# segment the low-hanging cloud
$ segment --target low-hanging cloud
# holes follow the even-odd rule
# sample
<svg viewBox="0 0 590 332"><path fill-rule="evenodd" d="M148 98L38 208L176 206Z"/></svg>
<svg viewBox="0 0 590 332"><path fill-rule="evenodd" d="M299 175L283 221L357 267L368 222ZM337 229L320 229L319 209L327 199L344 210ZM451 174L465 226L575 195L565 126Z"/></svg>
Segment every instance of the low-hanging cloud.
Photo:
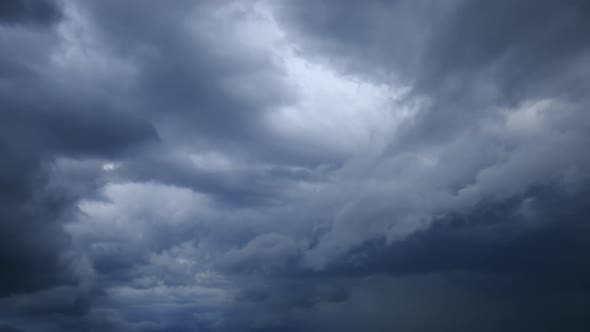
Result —
<svg viewBox="0 0 590 332"><path fill-rule="evenodd" d="M0 331L429 331L586 331L590 325L586 310L589 290L587 205L590 159L584 152L590 138L589 96L585 88L590 82L588 27L590 8L585 1L380 1L124 1L19 1L0 4L0 117Z"/></svg>

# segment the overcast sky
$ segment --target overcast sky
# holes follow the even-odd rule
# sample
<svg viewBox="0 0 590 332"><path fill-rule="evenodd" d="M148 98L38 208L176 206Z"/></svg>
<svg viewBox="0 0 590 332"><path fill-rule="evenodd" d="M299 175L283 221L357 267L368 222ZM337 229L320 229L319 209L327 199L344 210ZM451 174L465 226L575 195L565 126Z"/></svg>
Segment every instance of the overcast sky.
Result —
<svg viewBox="0 0 590 332"><path fill-rule="evenodd" d="M170 0L0 0L0 332L329 332L473 332L582 332L590 329L590 2L586 0Z"/></svg>

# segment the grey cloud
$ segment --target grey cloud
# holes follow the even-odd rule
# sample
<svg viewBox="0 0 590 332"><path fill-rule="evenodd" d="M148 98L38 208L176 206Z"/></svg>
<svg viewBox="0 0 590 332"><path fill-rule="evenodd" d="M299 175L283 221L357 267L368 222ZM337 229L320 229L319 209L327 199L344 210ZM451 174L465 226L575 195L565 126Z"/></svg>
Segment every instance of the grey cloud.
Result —
<svg viewBox="0 0 590 332"><path fill-rule="evenodd" d="M3 309L2 319L15 316L32 323L31 331L37 323L52 321L54 315L77 319L83 316L93 298L76 285L92 283L80 269L77 254L72 248L71 239L64 229L65 225L78 217L77 202L83 195L89 195L99 181L94 177L77 186L84 189L71 189L68 176L58 177L57 160L61 158L91 158L116 159L140 146L157 140L157 134L149 123L115 107L96 93L73 81L63 80L54 74L66 74L50 58L59 47L58 20L61 15L56 4L48 2L9 1L1 5L2 22L9 22L0 27L3 48L0 93L0 151L3 161L0 173L0 268L3 272L0 277L0 295ZM35 29L23 29L15 23L44 25ZM67 291L59 291L60 287L69 287Z"/></svg>
<svg viewBox="0 0 590 332"><path fill-rule="evenodd" d="M429 330L434 329L444 331L480 329L486 331L504 330L511 331L529 330L554 331L565 325L576 331L583 331L586 324L582 306L578 306L575 298L567 299L568 294L562 293L551 294L519 291L519 287L526 286L526 282L518 282L513 279L489 275L459 274L429 274L408 278L391 278L376 276L360 282L353 287L350 301L337 303L322 308L316 312L300 317L305 323L303 330L321 331L328 329L351 331L366 328L376 331L386 331L396 329L407 331ZM572 310L562 315L556 315L555 311L564 303L572 306Z"/></svg>
<svg viewBox="0 0 590 332"><path fill-rule="evenodd" d="M371 274L376 271L399 275L455 271L463 271L498 274L535 274L537 282L542 283L553 278L571 278L570 283L562 283L563 287L587 287L583 281L588 272L584 264L588 244L583 240L585 217L587 210L583 205L585 190L572 194L557 194L555 188L538 188L524 195L493 204L480 204L468 213L441 217L431 228L412 235L403 240L387 246L381 241L369 242L343 257L334 264L333 269L358 274ZM522 214L522 204L528 204L528 214ZM578 271L576 276L570 274L571 269ZM531 213L536 215L531 219Z"/></svg>
<svg viewBox="0 0 590 332"><path fill-rule="evenodd" d="M443 85L446 80L453 80L452 76L470 75L465 79L472 79L477 72L484 72L492 67L489 79L497 79L496 83L503 93L509 95L528 90L530 85L534 85L551 75L559 74L564 69L564 65L575 65L582 53L588 50L588 43L583 32L588 29L587 17L589 13L587 3L583 1L549 1L525 1L516 3L505 1L483 4L465 2L460 5L442 28L432 35L432 41L423 61L424 66L423 83L433 87ZM561 94L567 91L552 91Z"/></svg>
<svg viewBox="0 0 590 332"><path fill-rule="evenodd" d="M15 328L8 326L2 326L1 328L0 326L0 331L7 332L23 332L24 330L16 328Z"/></svg>
<svg viewBox="0 0 590 332"><path fill-rule="evenodd" d="M452 191L458 190L458 198L472 201L485 197L503 197L523 191L537 182L553 181L568 172L567 168L573 166L585 168L586 160L571 147L583 145L587 138L582 133L588 125L584 113L588 98L576 88L587 77L584 62L587 47L582 34L586 20L585 5L580 2L514 3L502 1L484 5L468 1L444 4L444 10L436 11L436 4L426 1L409 4L402 1L361 3L325 1L299 4L277 5L279 13L287 18L289 32L301 42L304 54L320 55L335 63L345 62L341 70L380 82L384 79L373 74L385 68L412 78L394 84L409 84L411 91L407 103L414 98L426 100L415 118L391 137L390 145L373 170L384 179L391 176L384 167L401 167L401 172L412 173L396 162L408 153L435 157L441 165L427 182L414 182L416 187L407 189L421 194L421 185L436 187L436 192L453 201ZM557 104L547 104L548 115L544 132L527 137L526 128L516 127L510 118L519 117L518 112L550 99ZM372 50L384 59L395 59L413 51L417 53L409 57L420 62L415 66L394 60L387 62L376 60L371 52L359 54L359 50ZM383 215L392 217L393 205L388 212L387 202L377 203L384 196L367 194L368 205L383 210ZM397 200L405 200L404 193L388 191ZM464 184L443 184L451 176ZM392 35L390 42L382 42L373 38ZM469 150L471 155L463 155L456 149L460 146ZM575 121L549 120L554 117L564 119L571 116ZM423 30L412 28L416 21L423 24ZM471 167L455 174L453 167ZM504 127L508 130L501 134L491 129ZM562 130L565 123L572 130L566 135ZM391 24L400 24L409 30L393 28ZM399 32L411 40L394 38ZM479 158L488 159L483 165L476 166ZM415 19L397 19L401 15ZM523 118L532 125L535 120Z"/></svg>
<svg viewBox="0 0 590 332"><path fill-rule="evenodd" d="M219 200L231 204L274 204L292 175L279 171L297 169L309 172L323 163L324 154L313 147L293 148L297 143L277 136L268 128L265 117L270 112L294 101L296 94L285 80L284 71L278 62L260 50L248 48L235 34L239 32L236 24L252 15L247 9L238 9L215 18L209 17L209 13L223 10L224 2L181 3L178 7L163 9L159 2L125 3L106 1L99 4L90 2L74 6L88 22L92 38L108 57L129 62L134 74L130 77L131 93L121 98L131 98L130 105L157 126L158 135L166 142L139 158L131 159L124 163L119 171L123 178L138 181L152 180L179 186L185 186L217 196ZM200 154L210 152L235 157L238 169L222 170L198 170L185 155L189 153ZM268 169L240 169L250 163L263 166ZM311 180L318 176L300 174Z"/></svg>
<svg viewBox="0 0 590 332"><path fill-rule="evenodd" d="M590 73L587 61L588 6L583 1L375 1L198 2L110 1L8 1L0 9L0 99L0 287L0 330L47 331L425 331L528 331L587 331L588 259L587 194L590 160L583 152L589 140L586 85ZM338 141L365 139L350 146Z"/></svg>
<svg viewBox="0 0 590 332"><path fill-rule="evenodd" d="M232 250L226 253L219 263L222 270L234 273L247 273L250 271L255 271L263 273L271 273L275 270L279 270L289 265L292 260L297 257L299 250L296 243L289 238L279 234L274 234L264 234L257 237L248 243L242 248L236 250Z"/></svg>
<svg viewBox="0 0 590 332"><path fill-rule="evenodd" d="M139 72L138 92L142 95L141 106L153 112L155 117L161 119L163 123L173 122L172 136L179 133L176 128L183 128L183 134L192 137L202 134L208 137L228 137L232 139L252 139L264 134L264 129L258 122L260 115L274 105L282 104L290 96L282 87L280 68L255 50L240 53L241 41L231 34L233 22L223 17L217 18L224 21L228 28L218 27L207 14L220 9L223 3L206 1L197 3L183 2L176 7L163 6L157 2L125 3L107 1L99 3L87 3L86 10L99 40L105 40L104 46L116 56L131 57ZM216 34L223 34L229 41L223 43L217 40ZM241 93L240 89L248 90L254 88L253 94Z"/></svg>
<svg viewBox="0 0 590 332"><path fill-rule="evenodd" d="M62 16L61 11L57 3L52 0L41 0L37 1L25 0L7 0L0 4L0 23L13 24L19 23L47 25L58 21Z"/></svg>
<svg viewBox="0 0 590 332"><path fill-rule="evenodd" d="M418 70L419 60L425 49L427 39L440 21L457 1L453 1L443 4L436 1L407 1L403 0L391 1L329 1L311 1L283 2L275 4L277 15L287 22L286 28L300 43L303 51L322 61L331 62L339 69L351 74L383 80L397 80L402 81L413 80L413 72Z"/></svg>
<svg viewBox="0 0 590 332"><path fill-rule="evenodd" d="M277 6L291 25L292 34L301 41L303 52L322 55L345 72L377 81L400 81L394 75L402 75L401 84L410 84L414 94L432 101L419 122L410 131L416 140L436 139L455 133L484 118L495 114L494 106L507 107L518 105L524 101L547 98L559 98L583 104L586 93L582 87L586 85L588 74L586 62L589 47L584 33L588 28L588 7L584 1L549 1L499 1L483 4L471 1L456 1L442 5L438 2L375 1L368 4L352 1L325 1L286 5L287 9Z"/></svg>
<svg viewBox="0 0 590 332"><path fill-rule="evenodd" d="M483 4L471 1L454 1L441 4L435 1L372 1L368 2L344 1L314 1L280 4L276 6L279 14L287 20L289 30L302 44L303 51L320 56L344 65L341 69L360 75L384 72L402 73L410 77L410 82L416 82L420 89L439 90L446 88L472 89L477 78L475 86L496 80L497 88L513 93L525 89L527 85L564 69L564 64L575 65L588 46L583 31L587 30L587 4L583 1L523 1L516 3L509 1L499 1Z"/></svg>

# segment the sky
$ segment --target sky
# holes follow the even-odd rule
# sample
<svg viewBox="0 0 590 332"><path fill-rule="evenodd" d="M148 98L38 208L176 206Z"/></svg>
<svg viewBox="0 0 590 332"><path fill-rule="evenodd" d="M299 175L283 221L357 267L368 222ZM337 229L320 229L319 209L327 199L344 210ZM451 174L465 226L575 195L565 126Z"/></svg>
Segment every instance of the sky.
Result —
<svg viewBox="0 0 590 332"><path fill-rule="evenodd" d="M586 0L173 0L1 0L0 9L0 332L288 332L557 331L580 332L590 330L590 95L590 3Z"/></svg>

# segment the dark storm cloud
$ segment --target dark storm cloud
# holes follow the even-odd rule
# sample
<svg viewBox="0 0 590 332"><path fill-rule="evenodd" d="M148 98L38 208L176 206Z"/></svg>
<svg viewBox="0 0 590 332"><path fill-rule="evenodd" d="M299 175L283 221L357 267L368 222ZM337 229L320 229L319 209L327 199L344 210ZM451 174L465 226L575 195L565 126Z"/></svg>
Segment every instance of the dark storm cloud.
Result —
<svg viewBox="0 0 590 332"><path fill-rule="evenodd" d="M323 1L298 4L277 5L279 13L291 24L291 34L301 41L303 52L333 64L344 72L381 82L390 79L413 82L413 95L429 99L428 105L410 127L402 129L402 135L388 152L393 155L469 137L472 129L494 123L503 108L520 107L528 101L555 98L573 106L573 118L566 126L574 132L587 130L588 123L584 114L588 104L586 86L589 78L587 69L588 45L585 33L588 29L588 5L580 1L511 2L503 1L484 3L466 1L445 4L443 10L436 11L436 4L424 2L410 4L402 1L360 3L356 2ZM444 277L458 271L485 275L483 285L472 275L463 281L474 285L470 292L488 287L511 299L519 298L524 304L533 293L545 298L530 310L523 310L520 318L507 319L506 324L490 325L491 330L502 328L509 330L536 329L556 330L560 320L570 320L572 329L581 330L589 324L579 309L584 305L576 299L588 291L586 260L588 251L587 230L587 211L584 207L584 190L572 196L563 193L562 189L550 186L539 197L527 199L524 194L553 180L541 176L521 187L516 195L510 193L510 182L524 184L522 174L505 173L496 180L503 184L487 193L487 197L467 211L434 218L432 227L390 244L383 239L369 241L345 254L322 272L335 277L344 275L365 276L383 273L400 276L442 273ZM540 311L552 312L556 320L547 318L544 328L532 323ZM534 158L520 141L506 143L518 145L520 163ZM568 164L587 169L588 163L575 161L576 157L566 157ZM566 310L552 304L553 292L560 293L555 296L568 305ZM378 212L360 211L356 218L368 220ZM527 209L534 204L536 212L525 218L517 209ZM557 158L560 149L547 149L547 158ZM502 288L502 283L491 275L520 286ZM393 217L396 210L384 208L373 202L374 206ZM547 141L539 136L541 146L556 138L547 132ZM463 174L461 179L478 183L480 179ZM462 329L470 330L478 327L464 321ZM555 107L555 113L569 113L566 107ZM494 161L490 168L502 167L503 161ZM436 318L431 317L431 327L438 326ZM438 177L451 177L442 170ZM485 317L485 310L472 315ZM583 134L576 142L588 141ZM579 150L570 144L563 149ZM417 23L404 17L420 18ZM555 174L568 172L556 168ZM414 323L401 329L411 329ZM458 193L471 191L458 189ZM487 302L482 296L480 304Z"/></svg>
<svg viewBox="0 0 590 332"><path fill-rule="evenodd" d="M584 331L590 323L586 314L590 284L587 193L590 159L582 152L590 140L587 85L590 80L588 29L589 6L583 1L309 1L262 2L216 1L105 1L6 1L0 9L0 107L0 315L0 330L29 331L439 331Z"/></svg>
<svg viewBox="0 0 590 332"><path fill-rule="evenodd" d="M1 326L0 329L0 331L5 332L24 332L25 330L20 329L11 327L9 326Z"/></svg>
<svg viewBox="0 0 590 332"><path fill-rule="evenodd" d="M89 20L93 23L97 37L105 42L105 47L118 56L131 57L139 72L138 92L141 96L141 105L165 122L173 122L174 130L195 131L192 136L221 137L248 139L264 134L258 122L261 113L289 98L289 94L281 88L280 70L276 65L253 50L241 52L243 42L234 36L234 22L221 16L217 18L227 26L218 28L213 17L207 15L221 8L224 2L203 1L195 3L183 1L172 7L163 5L156 1L138 1L134 2L104 1L99 3L89 2L83 10L88 11ZM248 15L238 12L228 19L239 19L239 15ZM219 38L227 38L227 42L220 42Z"/></svg>
<svg viewBox="0 0 590 332"><path fill-rule="evenodd" d="M278 16L285 20L287 29L301 44L303 51L308 52L313 56L335 64L337 68L348 73L385 80L414 80L415 72L421 69L419 61L428 45L428 38L438 27L441 21L455 5L458 1L450 1L443 4L438 1L374 0L360 2L352 0L339 1L329 0L325 1L311 1L283 2L275 4Z"/></svg>
<svg viewBox="0 0 590 332"><path fill-rule="evenodd" d="M92 156L115 157L124 151L129 147L142 142L156 139L155 130L142 120L131 117L109 110L107 105L92 105L92 102L71 104L67 103L51 105L45 105L38 109L33 105L28 105L31 101L16 100L13 104L8 96L3 96L6 103L2 106L11 109L15 112L2 117L2 123L0 127L2 138L6 141L19 137L19 144L28 150L38 150L49 155L56 153L74 157L87 157ZM55 101L46 101L50 103Z"/></svg>
<svg viewBox="0 0 590 332"><path fill-rule="evenodd" d="M20 23L46 25L58 21L62 15L58 4L51 0L5 0L0 5L0 24L13 24Z"/></svg>
<svg viewBox="0 0 590 332"><path fill-rule="evenodd" d="M154 130L141 122L121 116L90 104L65 102L59 99L46 101L40 93L37 99L31 96L26 100L11 97L21 86L10 87L5 85L1 90L3 111L0 115L0 151L5 161L0 172L2 210L2 264L3 270L12 272L3 274L2 288L4 293L16 292L49 285L62 279L67 269L60 265L59 253L67 246L68 241L59 224L59 219L67 217L68 210L77 199L65 188L53 188L48 181L50 165L55 157L96 157L113 158L133 145L149 141L155 137ZM28 87L36 84L29 81ZM40 89L49 90L41 85Z"/></svg>
<svg viewBox="0 0 590 332"><path fill-rule="evenodd" d="M590 45L584 33L590 29L588 21L590 10L587 2L574 0L566 1L544 0L546 1L500 1L485 3L463 2L431 37L431 41L423 57L423 70L418 84L430 86L430 90L445 85L445 81L474 82L478 73L486 73L487 79L494 81L505 96L515 95L522 98L524 92L540 84L554 85L560 81L543 82L550 77L554 79L564 74L571 74L567 67L577 65ZM544 93L564 94L569 91L551 90Z"/></svg>
<svg viewBox="0 0 590 332"><path fill-rule="evenodd" d="M559 97L577 102L588 95L583 87L588 84L587 59L590 45L586 36L590 14L587 2L578 0L510 1L502 1L484 3L473 1L453 1L444 4L434 1L371 1L367 4L355 1L313 1L297 4L278 5L278 10L291 25L292 34L301 41L304 51L325 58L347 73L380 81L399 81L412 83L414 94L433 100L432 104L417 128L411 128L414 135L425 136L424 140L461 129L489 114L489 110L495 106L517 105L528 99Z"/></svg>
<svg viewBox="0 0 590 332"><path fill-rule="evenodd" d="M478 117L490 116L490 105L503 106L517 105L525 100L548 98L559 98L585 104L587 93L582 87L588 84L586 61L590 46L584 32L589 30L588 21L590 14L587 2L583 1L520 1L516 3L507 1L482 4L467 1L459 5L430 37L428 46L421 57L420 68L416 76L416 90L437 99L423 130L442 133L459 129L462 123L477 121ZM433 125L442 122L448 125L442 126Z"/></svg>
<svg viewBox="0 0 590 332"><path fill-rule="evenodd" d="M0 58L0 154L2 158L0 169L0 280L1 321L20 316L26 324L53 320L52 316L79 317L86 312L91 296L75 285L88 282L80 273L79 259L72 250L70 237L64 230L65 223L77 217L76 204L82 192L71 189L69 183L56 179L56 163L63 158L92 158L115 159L136 147L157 140L157 134L149 123L113 106L110 100L106 100L71 81L61 79L57 74L61 74L49 59L57 47L56 28L62 13L54 2L36 1L7 1L0 5L0 19L3 23L0 28L2 49L6 50ZM94 189L96 178L85 178L88 183L75 184L78 188L85 187L84 196ZM44 25L38 29L23 30L16 23Z"/></svg>
<svg viewBox="0 0 590 332"><path fill-rule="evenodd" d="M524 329L556 330L564 321L571 330L583 331L590 322L584 312L590 287L587 263L589 250L586 198L587 188L570 194L555 187L537 188L519 196L495 203L482 203L466 214L443 216L430 228L388 245L381 239L367 242L336 259L321 272L312 273L290 266L292 270L284 272L285 268L273 264L282 249L267 245L265 250L253 251L250 244L240 251L241 263L250 262L250 270L240 270L241 274L260 273L270 278L271 286L246 286L248 281L243 281L244 291L235 299L240 305L238 312L247 313L251 319L233 317L250 325L254 316L272 326L272 320L264 314L282 320L280 326L297 330L317 330L337 328L344 331L354 331L359 328L354 321L340 325L333 321L333 316L322 317L317 312L327 308L339 311L351 306L357 311L377 304L371 323L377 331L393 329L414 330L439 328L445 331L478 329L482 321L487 321L485 330L518 331ZM384 279L389 286L361 286L356 283L367 278ZM374 299L359 296L373 287L377 294ZM352 315L360 321L367 318L345 311L339 315ZM305 313L298 317L294 312L303 308ZM446 314L453 316L453 323L446 321ZM250 306L261 307L265 310L251 310ZM397 308L407 302L409 309ZM445 309L445 305L464 309ZM248 252L257 252L260 257L254 257ZM230 260L238 261L235 252ZM543 316L542 312L551 312L550 316Z"/></svg>
<svg viewBox="0 0 590 332"><path fill-rule="evenodd" d="M308 148L296 150L292 148L292 143L274 135L269 129L264 118L270 111L293 101L295 96L284 79L284 71L277 62L260 50L248 48L244 41L235 36L240 32L236 24L252 15L245 9L234 10L228 14L210 14L223 10L225 2L182 2L173 7L165 7L158 2L150 1L141 3L112 1L104 1L99 3L90 2L77 6L90 25L93 36L107 55L129 61L137 76L132 84L133 108L158 124L158 130L168 143L151 154L124 164L120 170L124 178L136 181L152 180L193 189L214 195L229 204L272 204L292 176L285 172L293 172L292 164L316 167L325 156L323 152ZM250 163L269 163L271 170L197 170L185 153L197 154L216 150L237 158L238 167Z"/></svg>
<svg viewBox="0 0 590 332"><path fill-rule="evenodd" d="M100 311L100 298L87 295L87 287L105 287L140 277L141 270L156 273L145 266L153 252L169 248L177 238L153 237L154 244L142 249L116 242L94 246L90 254L72 252L74 244L65 230L66 222L79 218L76 204L84 197L93 197L104 173L92 160L127 161L122 180L156 180L210 192L225 201L252 201L267 190L242 181L248 174L206 173L201 176L188 173L186 178L154 171L162 165L151 161L169 145L144 150L145 156L138 156L136 148L160 140L150 121L158 122L166 138L172 143L188 139L209 141L213 138L257 140L266 135L259 123L260 116L270 105L281 102L285 94L275 87L276 68L267 61L259 62L257 56L238 54L237 47L210 40L216 32L189 25L199 23L214 6L205 2L172 8L158 3L140 3L100 2L70 6L63 25L51 25L42 30L23 32L11 24L3 26L4 44L14 43L11 51L2 56L1 67L0 151L7 162L1 170L2 227L1 294L7 297L5 317L19 317L14 325L33 329L138 331L193 330L186 318L181 318L178 326L168 326L169 316L159 324L140 319L128 323L124 317L115 317ZM138 80L131 94L116 96L116 79L106 83L94 77L91 67L71 68L64 58L71 57L77 44L62 39L72 21L78 19L87 24L94 42L102 47L97 55L125 59L138 74ZM3 21L14 23L50 23L57 22L49 12L43 16L44 2L37 9L31 4L22 2L10 12L3 12ZM224 175L231 176L243 184L220 183ZM266 89L252 90L252 80L260 80L257 85ZM163 279L173 282L178 276L163 274ZM58 288L72 287L65 293ZM80 180L91 182L80 186Z"/></svg>
<svg viewBox="0 0 590 332"><path fill-rule="evenodd" d="M239 165L248 163L248 160L236 162L237 167L228 169L208 168L201 168L188 157L180 155L160 155L128 162L120 168L117 172L121 178L136 181L156 180L162 183L174 185L180 187L185 187L214 196L222 203L235 206L277 205L285 196L284 188L300 181L316 182L321 181L321 172L315 172L306 168L298 168L276 165L266 169L260 168L240 169Z"/></svg>
<svg viewBox="0 0 590 332"><path fill-rule="evenodd" d="M578 0L560 1L554 0L532 1L496 1L488 3L481 3L474 1L453 1L442 4L436 1L317 1L289 2L278 5L278 13L290 23L292 33L302 41L304 50L320 55L324 54L329 60L344 63L344 69L363 75L362 71L373 72L385 71L397 75L403 73L410 76L410 81L416 81L418 86L434 90L445 88L445 84L464 83L460 88L469 88L469 83L486 84L486 80L496 80L500 88L507 90L545 78L554 73L572 74L563 66L575 65L589 45L585 33L588 29L588 2ZM479 72L485 75L476 77Z"/></svg>
<svg viewBox="0 0 590 332"><path fill-rule="evenodd" d="M400 275L460 271L497 274L512 274L524 276L536 275L536 281L540 284L565 278L558 287L581 287L581 290L588 291L588 275L590 271L585 263L588 257L590 243L585 240L588 230L586 226L588 209L585 205L586 189L574 194L563 193L554 188L541 188L520 197L515 197L499 203L481 204L466 214L441 217L432 227L388 246L382 240L368 243L350 253L332 267L336 272L342 268L356 274L388 273L394 275Z"/></svg>

